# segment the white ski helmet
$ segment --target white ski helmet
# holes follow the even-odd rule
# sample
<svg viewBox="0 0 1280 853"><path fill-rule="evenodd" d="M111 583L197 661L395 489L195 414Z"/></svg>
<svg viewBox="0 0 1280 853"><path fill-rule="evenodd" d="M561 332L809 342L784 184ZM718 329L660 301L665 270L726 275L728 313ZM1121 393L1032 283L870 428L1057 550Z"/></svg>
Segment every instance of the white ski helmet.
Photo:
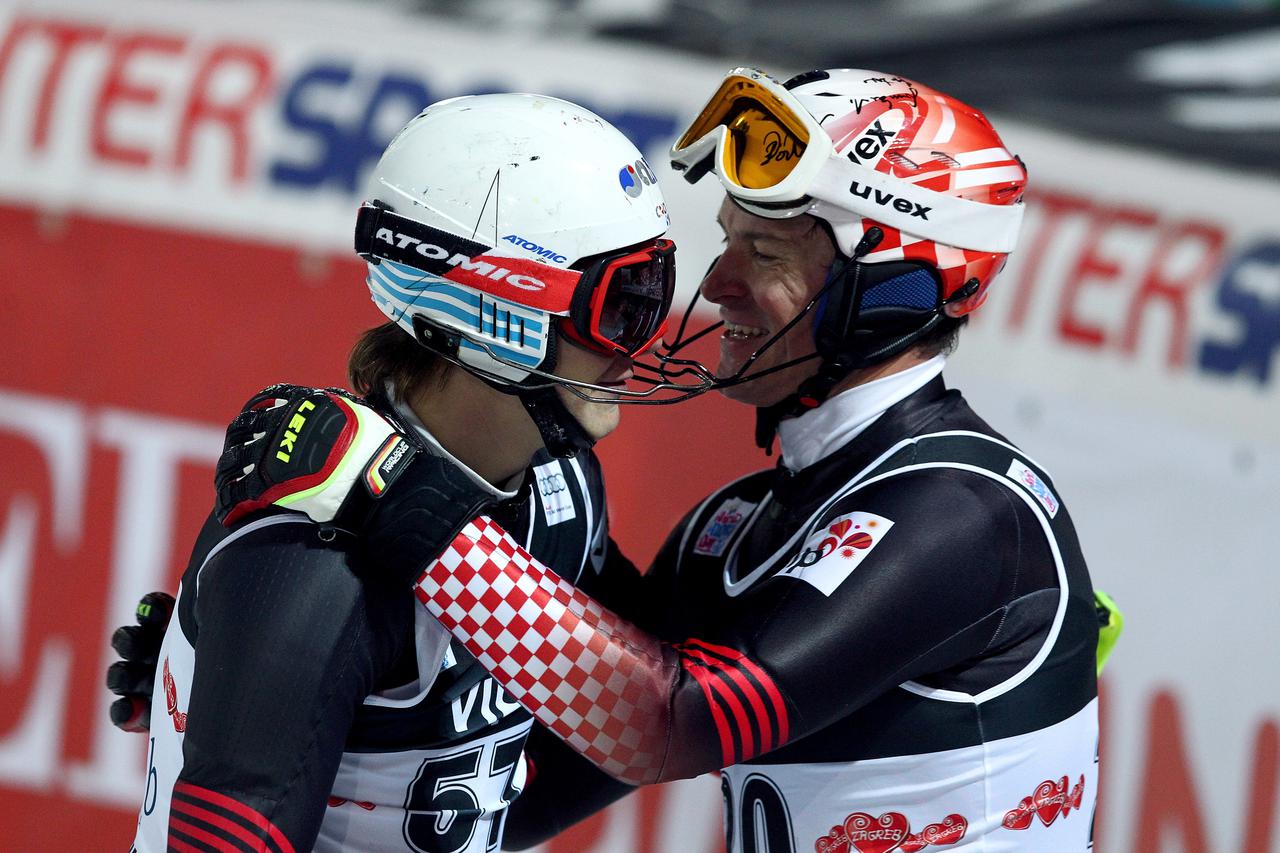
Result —
<svg viewBox="0 0 1280 853"><path fill-rule="evenodd" d="M557 329L571 339L603 351L633 355L652 345L662 333L674 283L673 244L660 238L670 221L655 175L635 146L610 124L584 108L556 98L531 94L491 94L456 98L433 104L409 122L391 141L371 175L357 222L356 251L369 262L367 281L374 302L391 319L424 344L499 385L554 378Z"/></svg>

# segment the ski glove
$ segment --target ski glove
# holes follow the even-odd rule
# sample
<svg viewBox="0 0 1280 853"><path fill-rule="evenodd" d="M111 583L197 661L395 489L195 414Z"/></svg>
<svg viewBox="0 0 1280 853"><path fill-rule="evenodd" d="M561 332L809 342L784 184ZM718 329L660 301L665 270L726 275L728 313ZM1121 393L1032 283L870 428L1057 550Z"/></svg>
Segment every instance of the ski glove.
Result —
<svg viewBox="0 0 1280 853"><path fill-rule="evenodd" d="M111 664L106 672L106 685L110 691L120 696L110 707L110 716L113 724L126 732L142 732L148 730L157 659L161 644L174 607L174 598L163 592L152 592L142 598L135 609L137 625L121 626L112 634L111 645L122 659Z"/></svg>
<svg viewBox="0 0 1280 853"><path fill-rule="evenodd" d="M1104 667L1120 637L1124 627L1124 617L1118 606L1108 594L1101 590L1095 589L1095 609L1099 624L1099 636L1097 654L1097 675L1101 675Z"/></svg>
<svg viewBox="0 0 1280 853"><path fill-rule="evenodd" d="M271 385L251 398L228 428L215 476L218 498L216 513L224 525L231 526L247 515L271 505L301 511L317 522L358 523L389 484L409 466L420 449L405 439L385 417L341 389L317 389L287 384Z"/></svg>
<svg viewBox="0 0 1280 853"><path fill-rule="evenodd" d="M450 461L429 452L389 417L346 391L281 384L268 387L248 401L228 429L215 477L217 496L216 515L227 527L269 505L302 512L316 522L356 533L369 564L411 586L464 525L496 501L495 495Z"/></svg>

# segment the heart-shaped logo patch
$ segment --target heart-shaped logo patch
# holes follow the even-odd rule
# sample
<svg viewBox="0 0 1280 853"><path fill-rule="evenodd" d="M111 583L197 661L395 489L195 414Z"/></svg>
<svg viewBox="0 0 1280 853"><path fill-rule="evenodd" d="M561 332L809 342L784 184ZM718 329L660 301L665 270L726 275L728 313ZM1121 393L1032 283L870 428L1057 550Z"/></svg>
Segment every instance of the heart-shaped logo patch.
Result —
<svg viewBox="0 0 1280 853"><path fill-rule="evenodd" d="M815 853L848 853L849 849L848 839L842 826L834 826L828 835L821 837L815 842Z"/></svg>
<svg viewBox="0 0 1280 853"><path fill-rule="evenodd" d="M885 853L898 849L909 835L909 823L906 816L898 812L888 812L874 818L866 813L858 812L849 815L844 824L845 833L851 846L860 853Z"/></svg>
<svg viewBox="0 0 1280 853"><path fill-rule="evenodd" d="M1016 808L1006 813L1002 822L1004 828L1015 830L1025 830L1030 826L1035 812L1032 797L1028 796L1023 798Z"/></svg>
<svg viewBox="0 0 1280 853"><path fill-rule="evenodd" d="M1067 776L1063 776L1058 782L1046 781L1038 786L1033 795L1033 800L1037 816L1045 826L1051 825L1065 808L1069 811L1067 801L1069 784Z"/></svg>
<svg viewBox="0 0 1280 853"><path fill-rule="evenodd" d="M940 824L931 824L925 827L920 834L927 844L940 845L947 845L954 844L964 837L968 826L967 821L961 814L949 814Z"/></svg>

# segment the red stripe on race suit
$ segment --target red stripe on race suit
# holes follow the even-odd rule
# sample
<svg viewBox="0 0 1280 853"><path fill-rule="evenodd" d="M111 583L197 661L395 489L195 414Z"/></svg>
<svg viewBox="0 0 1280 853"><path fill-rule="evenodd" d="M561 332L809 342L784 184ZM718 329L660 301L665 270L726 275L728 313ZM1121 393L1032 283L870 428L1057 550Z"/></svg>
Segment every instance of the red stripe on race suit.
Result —
<svg viewBox="0 0 1280 853"><path fill-rule="evenodd" d="M734 714L742 739L754 746L747 712L724 675L733 666L722 661L694 672L678 651L600 605L529 555L491 519L483 516L468 524L419 580L415 593L428 609L518 701L573 748L616 778L634 785L690 776L734 762L720 760L733 755L731 726L721 702ZM759 681L771 698L782 699L761 669L736 652L729 656ZM714 736L707 728L708 717L718 729ZM721 754L712 753L712 741L721 744ZM720 646L703 646L723 656Z"/></svg>
<svg viewBox="0 0 1280 853"><path fill-rule="evenodd" d="M244 826L195 803L176 798L171 803L170 822L171 828L180 822L179 813L202 821L221 830L224 834L234 836L244 843L250 846L266 844L261 839L261 835L251 831ZM181 821L187 835L196 835L186 828L191 825Z"/></svg>
<svg viewBox="0 0 1280 853"><path fill-rule="evenodd" d="M259 829L258 838L264 834L273 842L280 853L295 853L293 845L273 823L250 806L222 793L186 782L177 782L174 788L174 797L186 797L192 800L202 801L232 812Z"/></svg>
<svg viewBox="0 0 1280 853"><path fill-rule="evenodd" d="M203 850L218 853L244 853L244 848L230 839L210 833L184 821L171 811L169 827L169 842L172 846L174 833L179 832L201 843ZM251 850L266 850L265 846L254 847L250 846ZM251 844L265 845L257 840L251 840Z"/></svg>
<svg viewBox="0 0 1280 853"><path fill-rule="evenodd" d="M720 699L728 709L735 724L735 729L742 743L742 750L745 757L750 757L756 754L754 738L751 728L751 722L745 706L730 686L726 684L721 674L710 668L710 683L713 689ZM682 661L682 665L687 669L688 665Z"/></svg>
<svg viewBox="0 0 1280 853"><path fill-rule="evenodd" d="M750 674L765 692L775 713L779 733L777 747L789 741L789 718L781 692L772 679L761 667L744 654L735 649L710 643L694 638L685 641L685 647L696 646L719 655L729 658ZM767 745L761 750L767 752L775 747ZM762 719L762 730L768 730L765 726Z"/></svg>
<svg viewBox="0 0 1280 853"><path fill-rule="evenodd" d="M682 655L695 658L708 668L733 682L749 704L761 736L760 752L767 752L773 749L773 726L758 687L740 671L733 666L696 648L698 641L694 640L677 646ZM758 754L755 750L750 727L744 719L742 723L743 731L741 738L743 745L743 754L739 761L751 758ZM730 689L726 687L733 697L734 702L740 706L740 702ZM690 665L686 658L685 663L686 669Z"/></svg>
<svg viewBox="0 0 1280 853"><path fill-rule="evenodd" d="M724 766L730 766L736 762L732 729L724 712L715 698L713 691L711 674L705 667L685 662L684 666L686 671L692 676L702 689L718 733L721 747L722 762Z"/></svg>

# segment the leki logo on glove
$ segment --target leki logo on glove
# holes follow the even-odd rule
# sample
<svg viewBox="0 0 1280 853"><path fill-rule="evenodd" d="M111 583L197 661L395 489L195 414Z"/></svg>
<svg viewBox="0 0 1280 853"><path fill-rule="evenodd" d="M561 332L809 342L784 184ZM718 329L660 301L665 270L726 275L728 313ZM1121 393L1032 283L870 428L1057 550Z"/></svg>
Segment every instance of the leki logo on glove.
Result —
<svg viewBox="0 0 1280 853"><path fill-rule="evenodd" d="M168 656L166 657L162 669L162 680L166 703L167 712L171 717L175 731L181 733L185 731L188 714L178 711L178 701L176 685L170 671Z"/></svg>
<svg viewBox="0 0 1280 853"><path fill-rule="evenodd" d="M304 400L292 417L279 444L276 454L276 458L286 463L290 461L291 455L294 449L294 445L306 423L307 418L304 413L315 409L315 404L310 400Z"/></svg>
<svg viewBox="0 0 1280 853"><path fill-rule="evenodd" d="M816 853L913 853L932 845L941 846L957 844L964 836L968 827L967 819L959 814L950 814L939 823L926 825L919 833L912 833L907 816L897 811L880 814L877 818L868 813L856 812L848 815L843 824L833 827L828 835L818 839L814 846Z"/></svg>
<svg viewBox="0 0 1280 853"><path fill-rule="evenodd" d="M780 574L806 581L829 597L891 529L895 522L876 514L859 511L840 516L809 537L798 554Z"/></svg>

